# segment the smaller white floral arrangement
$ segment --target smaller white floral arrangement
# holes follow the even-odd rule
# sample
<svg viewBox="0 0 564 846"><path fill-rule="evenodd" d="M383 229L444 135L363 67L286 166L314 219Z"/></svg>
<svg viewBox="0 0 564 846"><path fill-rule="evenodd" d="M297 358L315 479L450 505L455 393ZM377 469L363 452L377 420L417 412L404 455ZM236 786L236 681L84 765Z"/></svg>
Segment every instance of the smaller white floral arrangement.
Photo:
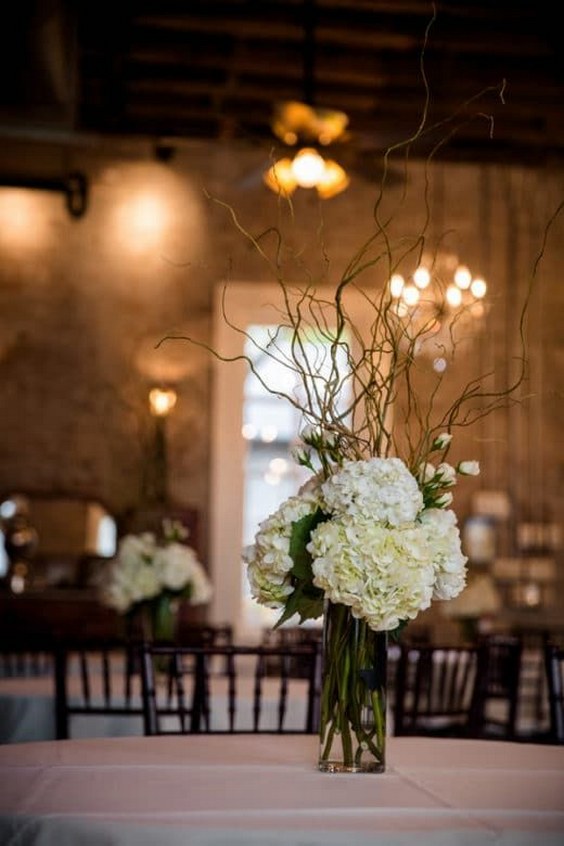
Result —
<svg viewBox="0 0 564 846"><path fill-rule="evenodd" d="M172 598L184 598L192 605L208 603L212 595L211 583L194 549L184 542L188 536L188 530L179 522L165 519L163 523L163 539L159 540L155 534L150 532L135 535L131 534L123 537L119 544L117 555L111 563L101 586L101 602L123 614L133 611L142 604L156 599L166 593Z"/></svg>
<svg viewBox="0 0 564 846"><path fill-rule="evenodd" d="M398 457L373 457L363 460L343 460L326 479L321 473L311 478L299 493L283 502L276 512L261 523L253 545L243 552L252 594L259 603L283 612L278 624L297 614L303 619L321 616L324 600L349 607L354 617L364 621L374 630L391 631L413 619L434 600L451 600L465 588L467 556L462 553L456 514L449 507L458 475L478 475L478 462L464 461L455 467L443 461L452 436L444 432L434 440L430 451L443 454L440 463L423 462L414 473ZM305 429L301 436L307 448L296 456L300 463L312 467L309 446L317 451L323 446L324 434ZM334 451L338 447L333 438L326 446Z"/></svg>

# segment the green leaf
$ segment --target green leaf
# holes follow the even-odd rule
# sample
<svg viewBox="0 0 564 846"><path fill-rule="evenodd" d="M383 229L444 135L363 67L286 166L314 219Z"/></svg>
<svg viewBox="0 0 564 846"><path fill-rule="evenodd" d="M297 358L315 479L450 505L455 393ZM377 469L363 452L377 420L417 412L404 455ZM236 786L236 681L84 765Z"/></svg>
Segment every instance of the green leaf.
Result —
<svg viewBox="0 0 564 846"><path fill-rule="evenodd" d="M323 612L324 595L322 590L310 585L306 585L298 584L293 593L289 596L284 610L281 616L274 626L274 630L291 618L298 613L301 623L308 619L317 619Z"/></svg>
<svg viewBox="0 0 564 846"><path fill-rule="evenodd" d="M326 515L318 508L316 511L305 516L292 524L292 529L290 540L289 553L294 563L291 572L298 580L311 583L313 577L312 570L312 559L310 553L306 550L306 546L310 539L311 533L318 524L328 519Z"/></svg>

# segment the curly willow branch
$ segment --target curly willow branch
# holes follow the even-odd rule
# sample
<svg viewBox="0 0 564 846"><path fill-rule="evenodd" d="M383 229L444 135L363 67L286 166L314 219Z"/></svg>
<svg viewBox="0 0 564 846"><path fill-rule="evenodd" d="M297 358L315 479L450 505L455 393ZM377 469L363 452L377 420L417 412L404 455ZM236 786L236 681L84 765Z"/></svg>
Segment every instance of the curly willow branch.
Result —
<svg viewBox="0 0 564 846"><path fill-rule="evenodd" d="M207 196L227 212L237 232L247 240L277 282L282 304L276 307L279 324L269 334L266 344L229 320L223 292L222 313L227 325L242 336L260 357L267 356L280 367L287 369L302 393L279 389L267 384L251 354L224 356L207 344L184 335L168 335L157 346L168 340L185 340L201 347L221 362L244 362L265 390L291 404L310 423L339 438L338 460L399 452L399 443L390 413L400 398L404 403L406 419L402 437L407 446L406 462L415 469L424 459L438 430L464 427L517 400L514 395L525 379L526 357L525 320L538 270L551 228L564 207L564 200L549 219L520 313L518 371L509 385L502 390L487 390L492 371L470 379L440 415L435 414L444 380L439 374L432 388L421 396L416 387L417 351L432 329L431 317L419 324L401 318L386 286L378 290L361 286L359 277L382 266L387 279L407 260L420 260L429 243L431 164L441 149L469 120L486 120L493 134L493 117L482 110L468 116L468 112L488 94L495 92L503 103L505 84L486 88L465 102L449 117L428 127L430 92L425 70L425 57L430 31L436 17L435 8L426 30L419 64L425 97L419 124L409 138L391 146L383 153L383 174L373 209L374 232L357 248L334 286L317 289L299 251L290 254L307 279L303 286L288 285L283 261L290 253L282 230L272 225L257 236L249 232L229 203ZM392 235L392 227L406 200L406 181L397 206L385 215L383 209L391 156L401 152L406 169L412 147L423 139L434 138L438 129L443 133L424 160L422 199L423 223L416 234ZM356 324L347 301L351 294L361 299L364 313L363 327ZM329 267L329 256L317 230L324 267ZM454 321L449 328L451 349L456 348ZM433 262L437 257L443 232L433 251ZM312 338L322 342L322 346L309 344ZM292 221L295 211L289 203Z"/></svg>

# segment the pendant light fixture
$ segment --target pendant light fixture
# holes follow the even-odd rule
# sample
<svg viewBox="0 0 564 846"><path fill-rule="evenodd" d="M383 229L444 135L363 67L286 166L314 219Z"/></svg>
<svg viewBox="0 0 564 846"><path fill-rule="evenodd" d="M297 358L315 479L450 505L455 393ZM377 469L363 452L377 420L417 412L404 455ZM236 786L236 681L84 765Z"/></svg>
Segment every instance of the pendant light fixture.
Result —
<svg viewBox="0 0 564 846"><path fill-rule="evenodd" d="M314 39L315 27L314 0L304 0L304 101L285 101L275 105L272 126L273 133L286 145L297 148L294 156L277 159L264 174L264 182L274 192L288 197L299 187L316 189L319 196L325 199L335 196L349 186L350 180L345 170L336 162L325 155L324 148L338 140L343 140L349 119L343 111L315 108L314 103L314 68L315 46Z"/></svg>

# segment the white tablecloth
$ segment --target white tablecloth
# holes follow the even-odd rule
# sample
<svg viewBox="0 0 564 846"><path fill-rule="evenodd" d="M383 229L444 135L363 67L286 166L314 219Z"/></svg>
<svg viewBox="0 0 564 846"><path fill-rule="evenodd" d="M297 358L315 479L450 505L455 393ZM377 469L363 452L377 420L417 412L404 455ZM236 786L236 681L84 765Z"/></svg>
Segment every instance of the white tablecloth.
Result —
<svg viewBox="0 0 564 846"><path fill-rule="evenodd" d="M20 744L0 747L0 842L6 846L58 846L91 844L217 846L236 844L287 846L370 844L431 846L481 846L485 844L562 846L564 842L564 747L487 741L419 738L389 738L387 771L383 774L321 774L316 768L318 744L316 736L193 736L182 737L122 738Z"/></svg>

